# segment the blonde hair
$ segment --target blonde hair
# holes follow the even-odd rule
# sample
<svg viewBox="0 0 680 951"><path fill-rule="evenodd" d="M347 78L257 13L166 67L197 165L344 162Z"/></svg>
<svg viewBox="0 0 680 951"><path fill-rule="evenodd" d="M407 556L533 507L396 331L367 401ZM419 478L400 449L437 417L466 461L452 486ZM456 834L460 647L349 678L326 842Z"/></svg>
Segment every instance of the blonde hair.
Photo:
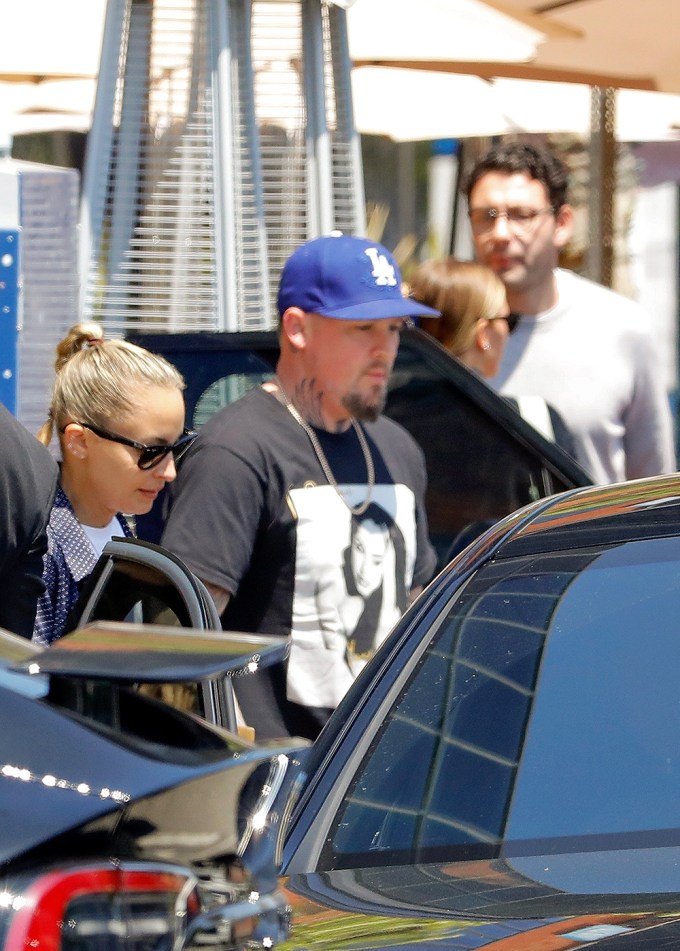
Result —
<svg viewBox="0 0 680 951"><path fill-rule="evenodd" d="M111 420L132 413L138 406L129 394L136 386L143 385L184 389L184 380L175 367L162 357L121 339L104 339L103 329L99 323L81 323L73 326L57 346L54 368L56 372L48 418L39 431L38 438L45 446L50 444L55 427L59 434L69 422L82 422L105 428Z"/></svg>
<svg viewBox="0 0 680 951"><path fill-rule="evenodd" d="M443 260L429 260L418 266L411 276L410 285L411 296L418 301L440 311L441 318L422 318L420 327L434 337L456 356L461 356L473 345L479 319L494 319L504 306L506 299L505 287L499 277L487 266L475 261L463 261L450 257Z"/></svg>

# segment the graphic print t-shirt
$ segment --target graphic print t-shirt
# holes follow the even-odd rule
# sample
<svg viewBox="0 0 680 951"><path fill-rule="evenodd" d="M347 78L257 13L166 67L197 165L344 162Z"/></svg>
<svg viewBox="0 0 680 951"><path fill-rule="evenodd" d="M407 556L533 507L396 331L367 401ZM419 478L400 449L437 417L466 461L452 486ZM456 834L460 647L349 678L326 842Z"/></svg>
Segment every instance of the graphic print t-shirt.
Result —
<svg viewBox="0 0 680 951"><path fill-rule="evenodd" d="M290 495L296 518L296 566L291 628L292 643L288 668L287 695L290 700L306 706L335 708L355 676L403 613L414 570L416 527L414 496L411 489L400 485L378 485L371 495L371 502L364 513L353 515L333 487L326 485L291 490ZM351 505L358 506L366 496L366 485L345 486L341 487Z"/></svg>

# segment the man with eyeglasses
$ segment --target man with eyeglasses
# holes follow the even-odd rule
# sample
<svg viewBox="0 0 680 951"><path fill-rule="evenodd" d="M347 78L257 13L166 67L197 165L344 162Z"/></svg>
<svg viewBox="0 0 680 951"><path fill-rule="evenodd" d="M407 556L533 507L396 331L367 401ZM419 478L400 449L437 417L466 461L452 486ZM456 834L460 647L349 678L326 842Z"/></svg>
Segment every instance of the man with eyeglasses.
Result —
<svg viewBox="0 0 680 951"><path fill-rule="evenodd" d="M504 282L510 310L521 315L519 326L508 342L498 374L489 382L501 393L513 396L539 396L557 408L574 436L579 460L599 484L676 471L669 401L659 374L657 353L647 314L634 301L558 266L559 255L572 237L574 215L567 201L568 174L565 165L547 149L516 142L494 146L473 168L467 183L469 217L477 259L491 267Z"/></svg>

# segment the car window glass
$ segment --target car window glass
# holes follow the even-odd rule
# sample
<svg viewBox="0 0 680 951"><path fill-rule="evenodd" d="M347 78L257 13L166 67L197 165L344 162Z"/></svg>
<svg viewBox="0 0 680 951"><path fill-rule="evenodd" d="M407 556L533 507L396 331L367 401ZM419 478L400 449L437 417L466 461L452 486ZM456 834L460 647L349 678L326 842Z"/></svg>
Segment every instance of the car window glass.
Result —
<svg viewBox="0 0 680 951"><path fill-rule="evenodd" d="M80 625L101 620L151 624L186 628L192 626L187 606L176 587L162 572L151 566L116 558L113 562L113 569L108 575L96 601L86 619L80 617ZM162 700L179 709L203 714L200 686L196 683L170 684L141 684L138 689L146 695ZM75 606L77 612L82 601Z"/></svg>
<svg viewBox="0 0 680 951"><path fill-rule="evenodd" d="M680 614L680 538L630 543L602 553L573 582L560 600L542 665L541 678L508 819L506 837L517 840L551 837L586 837L592 833L614 836L647 831L680 829L680 808L677 796L680 762L677 672L680 668L678 621ZM550 806L559 798L559 809Z"/></svg>
<svg viewBox="0 0 680 951"><path fill-rule="evenodd" d="M223 407L241 398L245 393L261 384L272 377L272 373L268 371L249 373L234 373L216 380L205 389L199 397L194 410L192 424L193 428L199 428L216 412Z"/></svg>
<svg viewBox="0 0 680 951"><path fill-rule="evenodd" d="M680 807L675 793L680 765L677 738L677 693L671 682L680 667L680 645L676 620L680 612L679 539L624 544L607 552L591 550L510 559L484 566L457 598L372 741L335 818L319 868L335 868L493 857L503 841L504 854L512 854L512 845L558 837L586 837L595 831L613 836L612 848L620 846L620 837L653 829L680 829Z"/></svg>
<svg viewBox="0 0 680 951"><path fill-rule="evenodd" d="M360 768L338 820L332 842L333 856L326 856L335 867L370 865L385 861L406 862L438 857L442 850L449 857L468 855L467 847L477 845L474 855L484 857L498 840L510 792L544 639L546 601L541 575L509 577L509 566L475 578L453 605L377 735ZM519 617L514 615L509 603L516 600Z"/></svg>
<svg viewBox="0 0 680 951"><path fill-rule="evenodd" d="M424 452L428 478L427 499L428 520L431 536L443 564L464 545L465 537L475 535L488 524L537 499L570 487L546 467L539 451L526 446L497 415L482 408L465 393L460 383L446 376L442 369L426 362L407 338L401 343L385 412L412 433ZM460 533L465 533L459 546L453 547Z"/></svg>
<svg viewBox="0 0 680 951"><path fill-rule="evenodd" d="M191 627L191 622L187 606L176 587L162 572L151 566L121 559L116 559L87 620L91 622L101 620L156 624L168 626Z"/></svg>

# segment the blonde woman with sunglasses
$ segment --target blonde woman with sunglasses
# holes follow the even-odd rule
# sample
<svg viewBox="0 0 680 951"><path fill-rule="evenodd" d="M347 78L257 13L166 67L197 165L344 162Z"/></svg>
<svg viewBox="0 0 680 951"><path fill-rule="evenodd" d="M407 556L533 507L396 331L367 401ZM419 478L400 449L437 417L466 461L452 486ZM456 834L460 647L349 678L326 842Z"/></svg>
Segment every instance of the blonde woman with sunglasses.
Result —
<svg viewBox="0 0 680 951"><path fill-rule="evenodd" d="M162 488L176 477L176 464L196 435L184 429L185 411L183 395L184 381L175 368L161 357L119 339L105 340L99 323L76 324L57 346L56 373L49 415L37 438L47 446L57 434L61 457L59 484L48 527L48 550L45 556L43 578L46 589L38 604L33 640L45 646L68 631L69 613L108 539L134 534L127 517L148 513Z"/></svg>

